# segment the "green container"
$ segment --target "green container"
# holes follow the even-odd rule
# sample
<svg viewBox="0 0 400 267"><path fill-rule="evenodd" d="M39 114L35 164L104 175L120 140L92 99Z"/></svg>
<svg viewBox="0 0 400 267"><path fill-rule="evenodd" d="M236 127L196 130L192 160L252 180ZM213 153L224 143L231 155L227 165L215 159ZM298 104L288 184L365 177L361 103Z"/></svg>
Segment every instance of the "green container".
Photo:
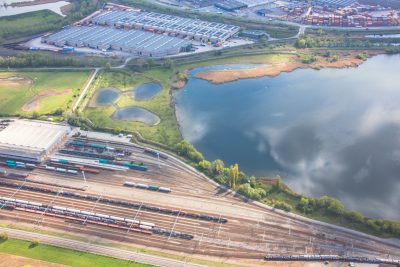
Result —
<svg viewBox="0 0 400 267"><path fill-rule="evenodd" d="M149 185L148 190L157 191L158 191L158 186L150 186Z"/></svg>

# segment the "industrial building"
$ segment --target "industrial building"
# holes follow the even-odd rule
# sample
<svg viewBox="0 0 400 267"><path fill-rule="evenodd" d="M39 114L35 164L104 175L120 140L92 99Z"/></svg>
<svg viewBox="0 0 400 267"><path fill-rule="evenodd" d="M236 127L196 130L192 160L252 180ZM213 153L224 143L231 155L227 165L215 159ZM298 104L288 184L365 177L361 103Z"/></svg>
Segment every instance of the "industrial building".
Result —
<svg viewBox="0 0 400 267"><path fill-rule="evenodd" d="M88 23L106 26L114 26L119 28L134 29L141 31L155 32L183 38L192 39L204 42L221 43L228 39L239 31L239 27L237 26L213 22L202 21L202 20L186 18L153 12L133 11L113 10L104 12L90 19Z"/></svg>
<svg viewBox="0 0 400 267"><path fill-rule="evenodd" d="M4 129L0 130L0 157L31 162L39 163L65 138L69 131L69 127L50 123L24 120L16 120L9 123Z"/></svg>
<svg viewBox="0 0 400 267"><path fill-rule="evenodd" d="M230 12L243 9L248 7L247 4L234 0L226 0L222 1L215 3L215 7L225 10Z"/></svg>
<svg viewBox="0 0 400 267"><path fill-rule="evenodd" d="M315 5L326 6L337 8L342 7L347 7L352 5L356 3L358 1L356 0L314 0L313 2Z"/></svg>
<svg viewBox="0 0 400 267"><path fill-rule="evenodd" d="M267 37L267 34L265 32L257 30L245 30L240 32L239 36L252 39L260 39L264 37L268 38Z"/></svg>
<svg viewBox="0 0 400 267"><path fill-rule="evenodd" d="M173 55L190 50L191 46L191 42L181 39L164 35L156 34L139 30L126 30L116 29L112 27L90 26L71 26L56 33L43 38L42 41L49 44L61 47L65 46L80 47L87 47L104 51L111 50L123 51L124 52L131 53L138 56L153 57L160 57L169 55Z"/></svg>

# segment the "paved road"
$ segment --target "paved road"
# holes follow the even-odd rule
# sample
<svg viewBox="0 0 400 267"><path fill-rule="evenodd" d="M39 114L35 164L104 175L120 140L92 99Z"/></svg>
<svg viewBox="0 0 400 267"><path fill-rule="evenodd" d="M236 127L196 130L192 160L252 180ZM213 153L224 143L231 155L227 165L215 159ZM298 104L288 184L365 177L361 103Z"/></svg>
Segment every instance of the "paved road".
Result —
<svg viewBox="0 0 400 267"><path fill-rule="evenodd" d="M79 96L79 97L74 106L72 110L74 111L78 108L80 103L86 94L88 89L89 89L92 83L98 72L101 68L95 68L94 72L92 73L90 79L89 77L89 81L86 84L86 85Z"/></svg>
<svg viewBox="0 0 400 267"><path fill-rule="evenodd" d="M88 252L101 255L132 261L158 266L173 267L204 267L204 265L189 263L171 259L164 258L157 256L150 255L114 248L99 245L91 244L85 242L66 239L64 238L29 232L21 230L0 227L0 231L8 233L9 237L28 241L39 240L43 244L51 245L75 250Z"/></svg>

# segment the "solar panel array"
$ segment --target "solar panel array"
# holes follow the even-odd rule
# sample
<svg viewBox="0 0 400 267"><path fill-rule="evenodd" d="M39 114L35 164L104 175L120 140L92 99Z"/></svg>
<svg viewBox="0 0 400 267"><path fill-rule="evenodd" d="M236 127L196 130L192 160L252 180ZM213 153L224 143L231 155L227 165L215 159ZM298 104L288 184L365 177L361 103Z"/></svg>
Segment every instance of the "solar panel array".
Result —
<svg viewBox="0 0 400 267"><path fill-rule="evenodd" d="M220 23L203 21L201 20L187 18L151 12L131 11L114 10L112 11L105 12L91 19L91 23L113 26L120 26L134 28L141 30L152 30L175 34L190 37L201 41L220 42L224 41L239 31L239 27Z"/></svg>
<svg viewBox="0 0 400 267"><path fill-rule="evenodd" d="M61 47L65 46L82 47L88 47L105 51L111 49L135 54L141 56L159 57L169 55L173 55L186 50L190 49L191 45L189 41L169 36L156 34L148 32L135 30L122 30L111 27L91 26L71 26L44 38L43 42L55 45Z"/></svg>
<svg viewBox="0 0 400 267"><path fill-rule="evenodd" d="M314 0L314 3L319 5L328 6L341 7L345 7L350 6L356 3L358 1L354 0Z"/></svg>

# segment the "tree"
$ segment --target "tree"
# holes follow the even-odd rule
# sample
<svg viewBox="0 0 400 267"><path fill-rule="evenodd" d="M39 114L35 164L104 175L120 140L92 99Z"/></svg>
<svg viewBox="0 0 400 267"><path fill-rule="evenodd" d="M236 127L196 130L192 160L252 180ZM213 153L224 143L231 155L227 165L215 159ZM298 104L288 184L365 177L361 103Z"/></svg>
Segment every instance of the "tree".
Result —
<svg viewBox="0 0 400 267"><path fill-rule="evenodd" d="M304 39L298 39L296 42L295 46L299 48L306 48L306 40Z"/></svg>
<svg viewBox="0 0 400 267"><path fill-rule="evenodd" d="M6 241L8 238L8 234L6 232L2 232L1 234L0 232L0 241Z"/></svg>
<svg viewBox="0 0 400 267"><path fill-rule="evenodd" d="M323 208L327 211L335 215L343 215L345 211L344 205L338 200L334 198L327 196L322 196L318 201L319 206Z"/></svg>
<svg viewBox="0 0 400 267"><path fill-rule="evenodd" d="M211 166L212 172L215 175L219 175L223 174L224 170L224 162L222 160L218 159L212 162L212 168Z"/></svg>
<svg viewBox="0 0 400 267"><path fill-rule="evenodd" d="M360 223L364 221L364 217L361 213L354 211L352 211L347 214L347 216L348 218L353 221L356 222Z"/></svg>
<svg viewBox="0 0 400 267"><path fill-rule="evenodd" d="M194 146L188 142L184 140L177 144L175 148L179 156L180 155L186 157L196 163L198 163L203 160L204 160L204 158L202 154L194 148Z"/></svg>
<svg viewBox="0 0 400 267"><path fill-rule="evenodd" d="M32 113L32 118L35 119L37 119L39 117L39 113L35 111Z"/></svg>
<svg viewBox="0 0 400 267"><path fill-rule="evenodd" d="M211 166L212 166L210 162L206 160L203 160L198 163L198 167L199 169L207 174L210 174L211 172Z"/></svg>
<svg viewBox="0 0 400 267"><path fill-rule="evenodd" d="M176 68L175 67L175 63L172 59L168 58L164 61L164 63L163 64L165 68L172 69Z"/></svg>
<svg viewBox="0 0 400 267"><path fill-rule="evenodd" d="M111 68L112 67L110 62L107 62L105 66L106 71L107 70L110 70Z"/></svg>
<svg viewBox="0 0 400 267"><path fill-rule="evenodd" d="M32 248L37 247L40 243L38 239L36 239L32 241L31 242L29 247Z"/></svg>
<svg viewBox="0 0 400 267"><path fill-rule="evenodd" d="M238 164L234 164L236 165L231 165L229 169L229 184L232 189L236 187L239 175L239 171Z"/></svg>
<svg viewBox="0 0 400 267"><path fill-rule="evenodd" d="M281 186L282 188L281 183L281 178L278 174L275 179L276 179L275 182L275 187L277 190L281 190Z"/></svg>

